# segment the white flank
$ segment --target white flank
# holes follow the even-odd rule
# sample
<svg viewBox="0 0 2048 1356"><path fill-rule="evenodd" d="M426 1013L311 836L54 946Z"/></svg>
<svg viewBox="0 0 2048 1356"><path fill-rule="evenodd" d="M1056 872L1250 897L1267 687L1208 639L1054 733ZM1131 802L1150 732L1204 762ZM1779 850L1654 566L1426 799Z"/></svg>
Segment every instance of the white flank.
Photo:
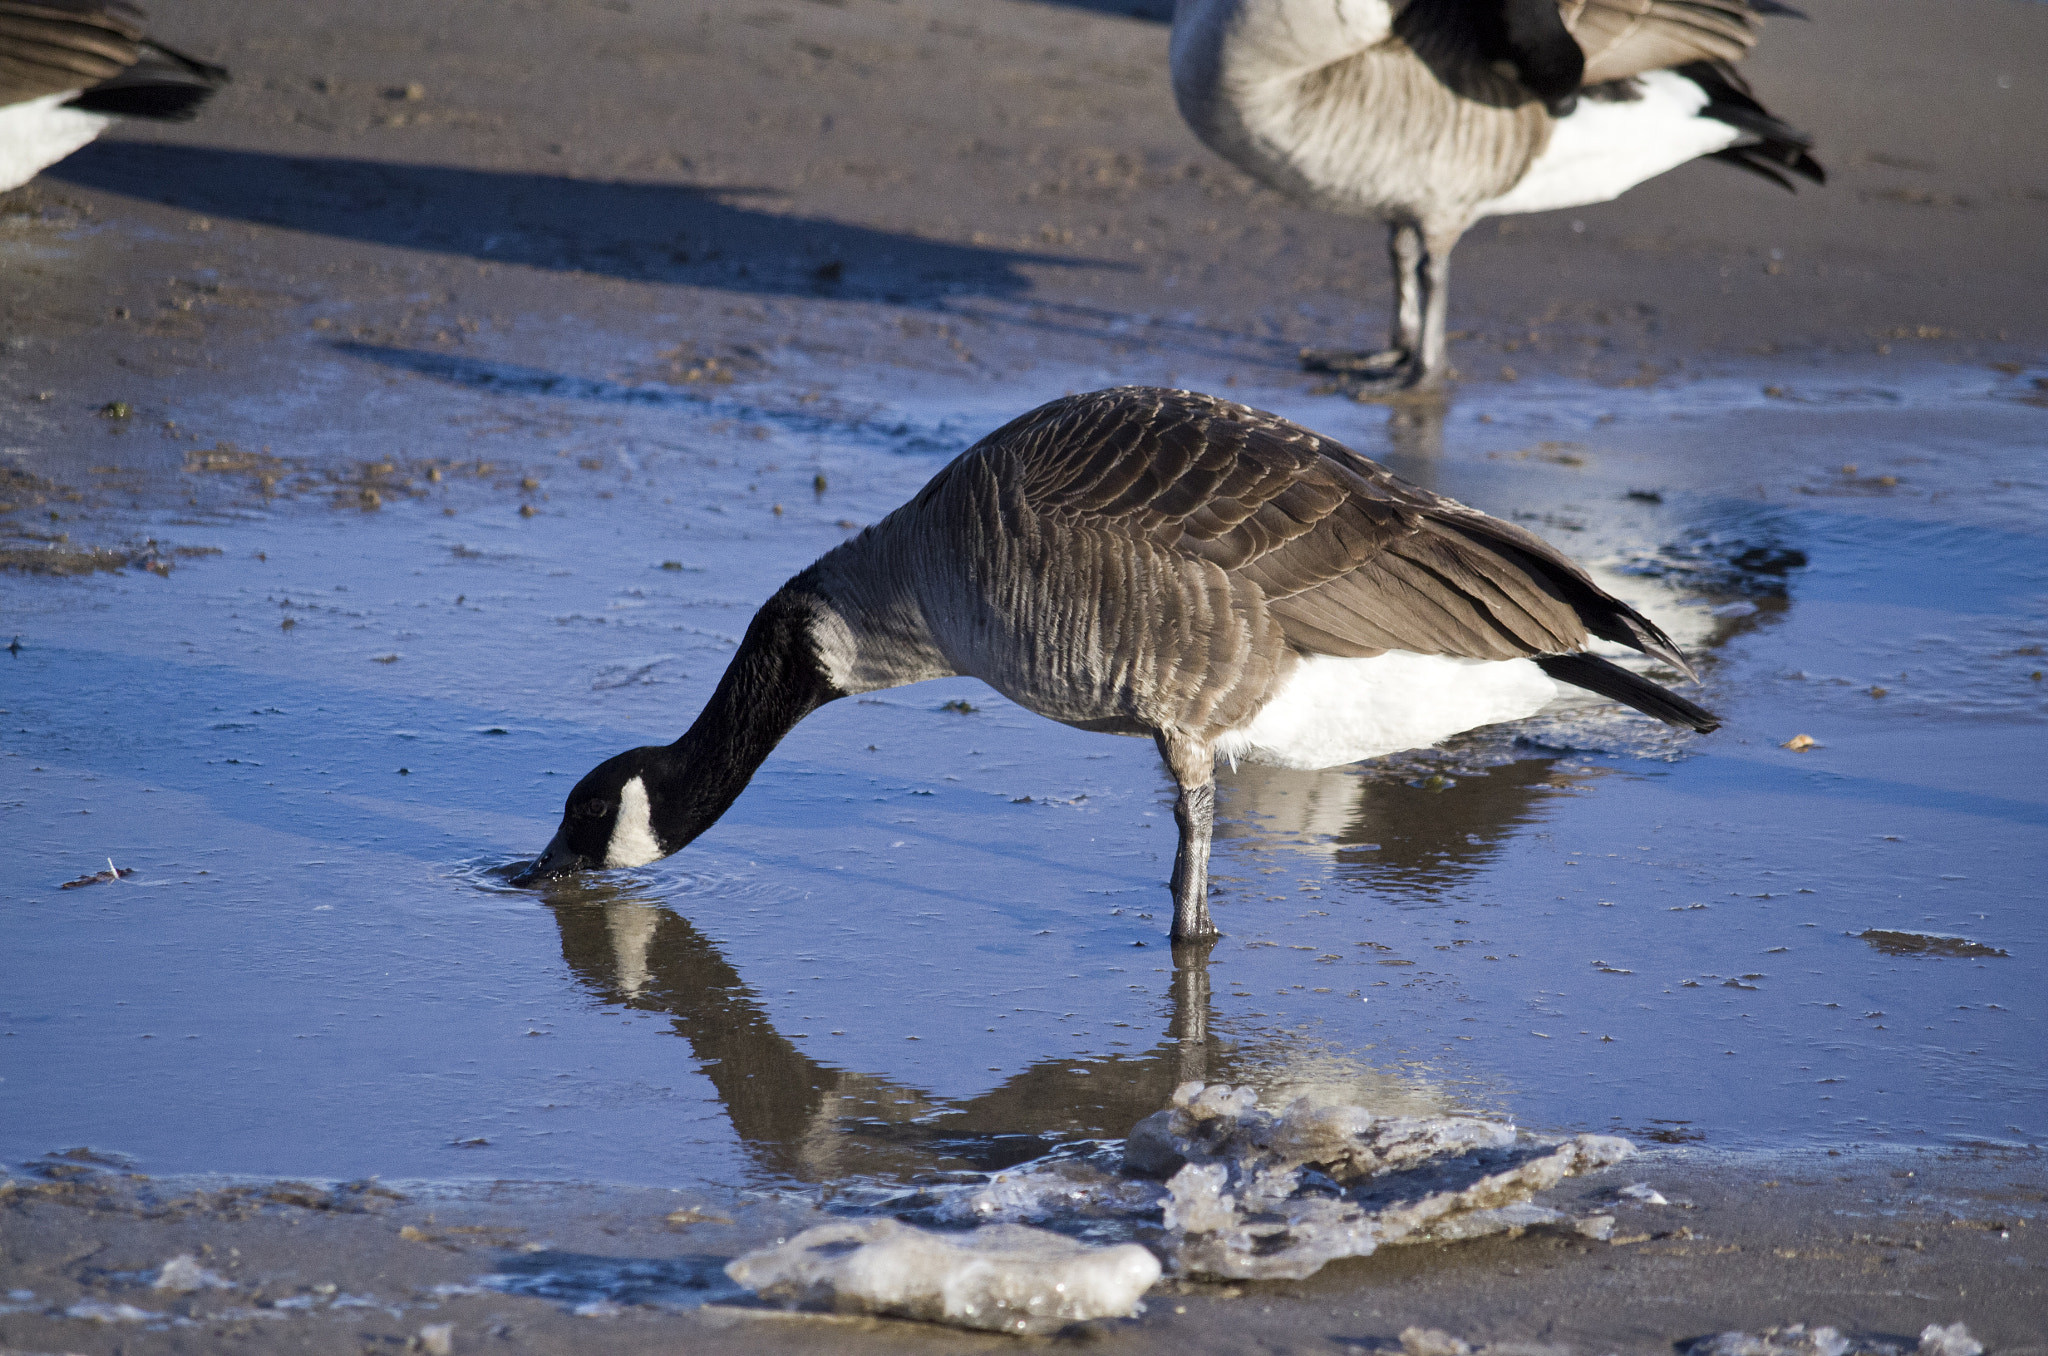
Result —
<svg viewBox="0 0 2048 1356"><path fill-rule="evenodd" d="M640 866L653 862L665 855L652 829L649 798L642 778L635 776L623 786L611 838L607 847L604 865L611 868Z"/></svg>
<svg viewBox="0 0 2048 1356"><path fill-rule="evenodd" d="M114 120L110 116L61 106L79 91L66 91L0 107L0 192L22 185L46 167L86 145Z"/></svg>
<svg viewBox="0 0 2048 1356"><path fill-rule="evenodd" d="M1628 189L1688 161L1735 144L1742 133L1730 124L1696 116L1709 100L1699 85L1670 71L1658 70L1637 77L1643 97L1626 103L1581 99L1572 113L1556 123L1548 146L1511 190L1476 209L1476 216L1534 212L1611 200Z"/></svg>
<svg viewBox="0 0 2048 1356"><path fill-rule="evenodd" d="M1308 657L1250 723L1225 734L1215 745L1218 755L1267 765L1301 769L1324 768L1429 745L1471 728L1530 716L1557 697L1560 687L1531 660L1488 661L1391 651L1373 658Z"/></svg>

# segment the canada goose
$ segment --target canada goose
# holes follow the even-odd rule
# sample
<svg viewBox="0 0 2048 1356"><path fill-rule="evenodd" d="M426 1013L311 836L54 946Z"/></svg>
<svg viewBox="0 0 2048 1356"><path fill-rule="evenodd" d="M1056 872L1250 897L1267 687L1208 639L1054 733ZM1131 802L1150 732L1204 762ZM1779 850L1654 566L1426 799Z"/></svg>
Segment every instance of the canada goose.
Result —
<svg viewBox="0 0 2048 1356"><path fill-rule="evenodd" d="M569 792L558 832L517 884L581 868L641 866L684 847L723 815L779 740L811 710L840 697L953 674L977 677L1029 710L1080 729L1152 737L1178 785L1173 938L1215 936L1206 901L1217 756L1314 769L1426 745L1475 726L1529 716L1572 683L1677 725L1712 731L1713 714L1583 649L1590 635L1622 643L1692 675L1667 635L1530 532L1404 482L1348 448L1274 415L1190 391L1126 387L1055 400L994 431L939 472L912 500L791 579L760 608L703 713L674 744L633 749L601 763Z"/></svg>
<svg viewBox="0 0 2048 1356"><path fill-rule="evenodd" d="M1172 29L1171 68L1177 105L1192 130L1210 148L1269 185L1310 204L1388 222L1395 288L1391 347L1380 353L1302 352L1305 368L1349 374L1361 393L1436 387L1445 379L1448 257L1462 233L1481 217L1599 203L1698 156L1721 158L1792 189L1790 173L1824 183L1824 172L1808 153L1812 139L1770 116L1731 65L1755 43L1760 14L1797 12L1771 0L1178 0Z"/></svg>
<svg viewBox="0 0 2048 1356"><path fill-rule="evenodd" d="M229 77L223 68L189 58L145 36L140 25L142 11L114 0L0 0L0 191L14 188L94 139L118 116L135 116L177 121L187 119Z"/></svg>

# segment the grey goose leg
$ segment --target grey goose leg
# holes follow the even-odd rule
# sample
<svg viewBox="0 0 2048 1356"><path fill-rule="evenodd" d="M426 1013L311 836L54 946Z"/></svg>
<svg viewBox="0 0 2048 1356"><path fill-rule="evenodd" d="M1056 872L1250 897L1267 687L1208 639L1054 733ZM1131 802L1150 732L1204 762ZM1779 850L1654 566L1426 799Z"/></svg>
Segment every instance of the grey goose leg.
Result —
<svg viewBox="0 0 2048 1356"><path fill-rule="evenodd" d="M1171 883L1174 905L1171 939L1175 942L1195 941L1218 936L1207 906L1208 866L1212 835L1215 793L1213 748L1199 741L1170 737L1162 731L1155 740L1179 788L1174 814L1178 832L1178 845Z"/></svg>
<svg viewBox="0 0 2048 1356"><path fill-rule="evenodd" d="M1425 253L1422 231L1413 223L1394 223L1389 227L1389 255L1394 284L1394 304L1389 348L1376 352L1303 349L1299 357L1305 371L1333 374L1345 378L1345 390L1352 394L1399 390L1408 385L1422 337L1424 317L1424 290L1422 274Z"/></svg>
<svg viewBox="0 0 2048 1356"><path fill-rule="evenodd" d="M1410 389L1434 390L1442 387L1449 374L1446 331L1448 306L1449 256L1463 233L1461 229L1431 231L1426 238L1427 248L1422 268L1423 298L1422 325L1417 360L1409 385Z"/></svg>
<svg viewBox="0 0 2048 1356"><path fill-rule="evenodd" d="M1182 787L1174 811L1179 834L1179 844L1171 884L1174 902L1174 916L1171 934L1173 941L1190 941L1218 936L1207 906L1208 866L1212 833L1215 790L1213 780L1200 786Z"/></svg>
<svg viewBox="0 0 2048 1356"><path fill-rule="evenodd" d="M1449 255L1462 234L1462 229L1427 230L1411 227L1396 229L1394 252L1401 292L1396 331L1408 344L1397 365L1384 370L1367 370L1345 377L1345 392L1360 400L1422 396L1433 397L1448 380L1447 337Z"/></svg>
<svg viewBox="0 0 2048 1356"><path fill-rule="evenodd" d="M1389 251L1395 282L1395 311L1392 330L1391 351L1407 358L1416 353L1421 342L1424 300L1422 271L1425 255L1423 233L1417 225L1405 223L1390 228Z"/></svg>

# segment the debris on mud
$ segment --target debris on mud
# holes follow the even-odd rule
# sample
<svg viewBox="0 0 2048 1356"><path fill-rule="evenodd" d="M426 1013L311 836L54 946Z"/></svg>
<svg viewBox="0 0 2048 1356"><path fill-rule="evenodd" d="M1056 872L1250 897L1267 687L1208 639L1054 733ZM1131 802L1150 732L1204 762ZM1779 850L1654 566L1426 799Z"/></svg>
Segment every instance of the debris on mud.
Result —
<svg viewBox="0 0 2048 1356"><path fill-rule="evenodd" d="M2005 950L1959 936L1940 934L1928 934L1887 929L1868 929L1857 936L1878 950L1890 955L1934 956L1968 958L2004 958L2010 954Z"/></svg>
<svg viewBox="0 0 2048 1356"><path fill-rule="evenodd" d="M188 559L221 554L219 547L164 547L152 539L141 546L95 547L75 547L69 544L69 534L65 532L34 546L16 545L0 546L0 570L17 570L25 573L69 577L136 568L167 577L179 557Z"/></svg>
<svg viewBox="0 0 2048 1356"><path fill-rule="evenodd" d="M106 870L87 874L63 883L59 888L69 890L126 878L135 874L137 868L116 868L110 858Z"/></svg>
<svg viewBox="0 0 2048 1356"><path fill-rule="evenodd" d="M810 1229L781 1245L746 1254L726 1266L727 1276L764 1296L799 1308L886 1315L1007 1333L1047 1335L1073 1323L1104 1317L1129 1317L1141 1311L1139 1297L1159 1278L1161 1266L1149 1251L1133 1243L1100 1248L1017 1223L986 1226L966 1233L940 1234L887 1219L839 1222Z"/></svg>

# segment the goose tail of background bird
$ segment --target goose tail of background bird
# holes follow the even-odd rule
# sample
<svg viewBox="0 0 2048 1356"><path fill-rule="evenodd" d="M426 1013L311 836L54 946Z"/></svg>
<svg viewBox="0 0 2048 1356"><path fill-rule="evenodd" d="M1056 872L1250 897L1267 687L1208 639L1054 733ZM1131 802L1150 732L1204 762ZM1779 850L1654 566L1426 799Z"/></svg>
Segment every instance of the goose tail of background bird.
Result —
<svg viewBox="0 0 2048 1356"><path fill-rule="evenodd" d="M1741 76L1725 61L1700 61L1677 67L1676 73L1698 85L1709 98L1696 116L1723 122L1740 129L1749 139L1710 155L1765 178L1792 192L1797 190L1789 175L1796 175L1820 186L1826 183L1826 171L1810 154L1814 139L1770 114L1755 97Z"/></svg>
<svg viewBox="0 0 2048 1356"><path fill-rule="evenodd" d="M68 107L114 116L151 118L166 121L186 121L195 116L199 107L230 79L226 68L193 58L147 38L140 44L138 61L120 73L70 100Z"/></svg>
<svg viewBox="0 0 2048 1356"><path fill-rule="evenodd" d="M1628 706L1669 724L1708 734L1721 724L1716 715L1655 683L1605 659L1589 653L1537 656L1536 663L1551 679L1585 689Z"/></svg>

